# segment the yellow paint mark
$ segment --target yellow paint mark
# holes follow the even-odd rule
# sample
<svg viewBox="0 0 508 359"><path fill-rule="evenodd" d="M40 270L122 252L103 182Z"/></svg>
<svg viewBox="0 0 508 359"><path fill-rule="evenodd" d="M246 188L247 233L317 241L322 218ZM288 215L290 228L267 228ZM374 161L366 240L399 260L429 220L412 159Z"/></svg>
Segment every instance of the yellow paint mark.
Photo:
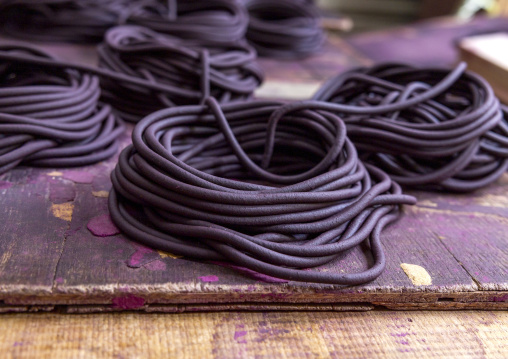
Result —
<svg viewBox="0 0 508 359"><path fill-rule="evenodd" d="M447 238L443 236L437 236L439 240L440 239L443 240Z"/></svg>
<svg viewBox="0 0 508 359"><path fill-rule="evenodd" d="M165 258L170 257L168 258L178 259L183 257L184 256L176 255L168 252L160 251L162 250L157 250L161 258Z"/></svg>
<svg viewBox="0 0 508 359"><path fill-rule="evenodd" d="M69 222L72 220L72 216L74 207L74 204L70 202L65 202L67 203L57 204L52 204L51 209L52 212L55 217L62 219Z"/></svg>
<svg viewBox="0 0 508 359"><path fill-rule="evenodd" d="M412 264L402 263L400 266L411 281L415 286L428 285L432 285L432 280L429 274L423 267L416 265Z"/></svg>
<svg viewBox="0 0 508 359"><path fill-rule="evenodd" d="M63 173L58 171L53 171L46 174L49 176L58 177L63 175Z"/></svg>
<svg viewBox="0 0 508 359"><path fill-rule="evenodd" d="M108 198L109 194L109 192L107 191L92 191L93 196L103 198Z"/></svg>
<svg viewBox="0 0 508 359"><path fill-rule="evenodd" d="M477 199L476 200L475 202L480 205L489 207L493 207L508 208L508 197L505 195L499 195L487 194Z"/></svg>

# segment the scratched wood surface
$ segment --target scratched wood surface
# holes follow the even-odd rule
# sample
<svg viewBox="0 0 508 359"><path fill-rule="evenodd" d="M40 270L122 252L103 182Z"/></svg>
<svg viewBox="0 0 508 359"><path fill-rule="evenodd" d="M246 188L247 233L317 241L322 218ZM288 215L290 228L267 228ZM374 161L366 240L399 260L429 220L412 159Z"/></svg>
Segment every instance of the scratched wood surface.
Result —
<svg viewBox="0 0 508 359"><path fill-rule="evenodd" d="M468 358L505 359L508 353L508 312L463 311L457 312L411 312L372 311L368 312L323 313L295 312L287 313L274 312L260 313L190 313L169 315L137 313L120 313L77 315L72 316L52 313L34 314L6 314L1 317L3 324L0 328L0 351L5 359L118 358L215 358L219 359L246 358L262 359L267 358L391 358Z"/></svg>
<svg viewBox="0 0 508 359"><path fill-rule="evenodd" d="M0 177L0 311L48 311L56 308L70 313L131 310L174 312L188 311L265 310L367 310L378 307L397 309L508 309L508 175L486 189L467 195L454 195L421 192L415 193L419 200L416 206L403 208L403 215L399 221L384 231L382 238L387 257L387 267L383 274L373 282L355 287L307 284L273 279L246 270L236 271L226 266L194 261L147 248L131 241L117 233L109 221L106 197L111 186L109 175L115 164L115 158L93 166L70 169L34 169L18 168ZM288 97L301 97L327 78L350 67L367 64L369 60L343 40L333 37L320 55L300 62L280 62L263 59L268 84L280 85ZM334 262L316 270L338 272L364 270L370 261L360 248L355 248ZM95 56L93 49L52 44L49 49L65 59L93 63ZM269 91L261 92L258 96L276 96ZM126 145L129 137L127 132L121 142ZM90 230L101 231L103 236L94 235ZM405 270L400 265L414 265Z"/></svg>

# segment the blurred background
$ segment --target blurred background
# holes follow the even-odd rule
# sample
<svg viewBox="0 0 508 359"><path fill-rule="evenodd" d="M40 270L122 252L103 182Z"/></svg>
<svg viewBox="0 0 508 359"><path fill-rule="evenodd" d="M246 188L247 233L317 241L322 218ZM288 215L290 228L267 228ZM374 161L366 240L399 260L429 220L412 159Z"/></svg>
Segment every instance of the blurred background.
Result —
<svg viewBox="0 0 508 359"><path fill-rule="evenodd" d="M352 21L354 25L351 30L353 32L361 32L375 30L407 24L418 20L443 16L456 16L462 19L468 19L478 14L488 14L494 16L503 14L508 16L508 0L317 0L317 4L322 8L332 13L341 14L346 14Z"/></svg>

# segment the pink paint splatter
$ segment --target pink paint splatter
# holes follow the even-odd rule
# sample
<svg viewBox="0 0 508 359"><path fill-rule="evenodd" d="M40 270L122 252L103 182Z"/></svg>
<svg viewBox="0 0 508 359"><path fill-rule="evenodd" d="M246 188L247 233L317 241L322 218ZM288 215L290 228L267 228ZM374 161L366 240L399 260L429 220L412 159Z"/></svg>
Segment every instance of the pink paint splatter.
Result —
<svg viewBox="0 0 508 359"><path fill-rule="evenodd" d="M159 260L155 260L144 265L144 267L151 271L162 271L166 270L166 265L163 261Z"/></svg>
<svg viewBox="0 0 508 359"><path fill-rule="evenodd" d="M139 268L144 265L155 260L160 258L159 254L151 249L147 247L136 245L137 250L130 258L127 262L127 266L134 268Z"/></svg>
<svg viewBox="0 0 508 359"><path fill-rule="evenodd" d="M6 181L0 181L0 190L3 189L7 189L12 187L14 185L10 182Z"/></svg>
<svg viewBox="0 0 508 359"><path fill-rule="evenodd" d="M103 237L112 236L120 233L120 231L115 225L110 218L109 214L104 214L93 218L88 222L87 227L90 232L94 235L99 237Z"/></svg>
<svg viewBox="0 0 508 359"><path fill-rule="evenodd" d="M55 279L55 282L59 284L60 284L64 282L64 279L61 277L59 277Z"/></svg>
<svg viewBox="0 0 508 359"><path fill-rule="evenodd" d="M116 309L125 309L123 310L137 309L141 308L145 303L145 301L143 298L132 295L129 295L125 296L112 298L112 307Z"/></svg>
<svg viewBox="0 0 508 359"><path fill-rule="evenodd" d="M87 184L92 183L93 179L94 179L94 175L88 172L84 171L66 171L63 175L64 178L72 181L78 183L85 183Z"/></svg>
<svg viewBox="0 0 508 359"><path fill-rule="evenodd" d="M198 278L203 282L215 282L219 281L219 278L217 276L213 275L208 275L210 276L202 276Z"/></svg>

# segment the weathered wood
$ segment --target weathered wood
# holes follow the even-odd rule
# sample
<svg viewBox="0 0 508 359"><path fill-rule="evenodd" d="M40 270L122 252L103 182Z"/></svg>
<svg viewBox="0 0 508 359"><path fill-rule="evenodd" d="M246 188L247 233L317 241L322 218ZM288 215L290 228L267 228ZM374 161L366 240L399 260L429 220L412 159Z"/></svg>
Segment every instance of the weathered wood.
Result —
<svg viewBox="0 0 508 359"><path fill-rule="evenodd" d="M0 329L0 351L3 358L34 358L43 359L80 358L259 358L409 358L474 358L505 359L508 351L508 312L465 311L461 312L408 312L369 311L365 312L314 312L222 313L144 314L135 313L70 315L54 314L3 314Z"/></svg>

